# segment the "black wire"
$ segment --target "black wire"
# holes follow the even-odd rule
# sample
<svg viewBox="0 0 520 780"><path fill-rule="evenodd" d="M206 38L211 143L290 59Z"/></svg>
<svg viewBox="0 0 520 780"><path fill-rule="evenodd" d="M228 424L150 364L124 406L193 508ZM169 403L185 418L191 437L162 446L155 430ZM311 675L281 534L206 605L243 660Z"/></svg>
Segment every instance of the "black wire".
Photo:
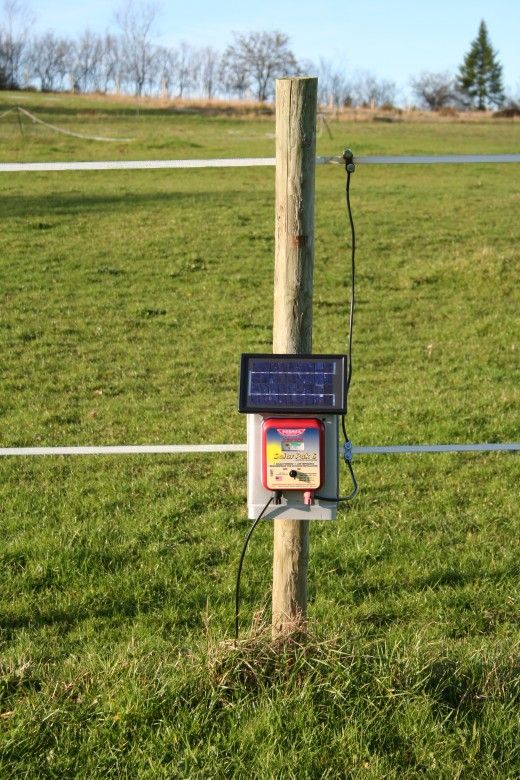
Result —
<svg viewBox="0 0 520 780"><path fill-rule="evenodd" d="M328 501L337 503L351 500L355 497L358 492L358 484L352 465L349 461L345 461L350 473L353 485L351 493L346 496L329 497L316 494L313 497L319 500Z"/></svg>
<svg viewBox="0 0 520 780"><path fill-rule="evenodd" d="M235 640L238 640L239 628L239 611L240 589L240 581L242 568L249 541L256 527L274 498L274 493L269 499L252 525L246 535L238 566L235 595Z"/></svg>
<svg viewBox="0 0 520 780"><path fill-rule="evenodd" d="M353 334L355 299L355 267L356 239L355 228L350 200L350 186L351 172L347 170L346 188L345 192L347 209L351 232L351 294L349 324L348 349L349 363L347 378L347 386L346 391L348 403L348 392L350 385L352 373L352 354Z"/></svg>
<svg viewBox="0 0 520 780"><path fill-rule="evenodd" d="M349 438L346 429L346 423L345 419L346 415L344 413L341 418L342 429L344 437L345 442L349 442Z"/></svg>
<svg viewBox="0 0 520 780"><path fill-rule="evenodd" d="M350 189L351 171L347 169L346 189L345 187L347 212L350 225L351 235L351 292L349 322L348 347L348 366L346 387L345 408L345 412L341 418L341 423L345 444L350 444L350 440L346 429L346 417L348 409L348 396L352 374L352 353L355 299L355 267L356 239L355 228L350 200ZM351 493L345 496L328 497L315 494L316 499L338 503L340 502L352 500L358 492L358 485L351 461L346 455L345 462L349 470L353 486Z"/></svg>
<svg viewBox="0 0 520 780"><path fill-rule="evenodd" d="M350 441L346 430L346 417L348 410L348 395L351 382L353 362L352 361L353 335L355 303L355 266L356 244L356 237L355 228L350 200L350 189L351 171L347 170L346 188L345 189L347 211L351 232L351 294L349 320L348 349L348 367L346 389L346 395L345 412L341 417L343 431L345 442Z"/></svg>

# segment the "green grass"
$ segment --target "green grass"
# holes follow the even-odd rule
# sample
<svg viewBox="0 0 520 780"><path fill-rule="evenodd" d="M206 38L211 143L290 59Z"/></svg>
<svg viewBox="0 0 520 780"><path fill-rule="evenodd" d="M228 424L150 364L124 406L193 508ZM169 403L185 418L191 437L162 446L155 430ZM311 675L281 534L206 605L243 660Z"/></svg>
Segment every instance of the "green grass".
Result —
<svg viewBox="0 0 520 780"><path fill-rule="evenodd" d="M245 563L241 615L244 640L232 648L233 590L238 554L245 530L246 463L243 454L223 455L0 459L0 504L0 778L10 778L475 778L520 776L519 456L510 454L358 457L359 497L336 523L312 524L309 579L311 635L306 646L274 647L260 631L247 632L257 609L269 623L271 527L258 527ZM271 349L274 173L268 169L224 170L1 175L0 343L2 358L0 425L2 446L245 441L244 418L235 412L239 352ZM517 166L358 167L351 184L358 237L358 295L349 429L355 444L518 440L519 260L517 230L520 196ZM0 93L0 112L19 101L48 121L76 132L135 137L126 145L80 141L25 123L22 137L14 114L0 120L1 161L272 155L273 120L187 115L76 98ZM386 153L519 152L518 123L485 121L481 123L332 123L333 138L319 137L318 153L335 154L350 145L356 154ZM348 249L342 171L334 167L317 169L314 351L344 351L347 331Z"/></svg>

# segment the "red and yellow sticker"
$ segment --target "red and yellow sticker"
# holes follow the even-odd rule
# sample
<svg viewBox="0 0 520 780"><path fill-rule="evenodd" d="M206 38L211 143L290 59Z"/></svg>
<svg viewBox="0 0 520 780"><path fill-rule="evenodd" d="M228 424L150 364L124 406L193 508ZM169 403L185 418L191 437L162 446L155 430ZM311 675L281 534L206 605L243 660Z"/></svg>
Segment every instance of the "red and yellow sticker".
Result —
<svg viewBox="0 0 520 780"><path fill-rule="evenodd" d="M315 419L281 419L271 418L264 421L262 425L263 456L262 481L265 488L271 490L317 490L323 482L323 451L324 427L322 421Z"/></svg>

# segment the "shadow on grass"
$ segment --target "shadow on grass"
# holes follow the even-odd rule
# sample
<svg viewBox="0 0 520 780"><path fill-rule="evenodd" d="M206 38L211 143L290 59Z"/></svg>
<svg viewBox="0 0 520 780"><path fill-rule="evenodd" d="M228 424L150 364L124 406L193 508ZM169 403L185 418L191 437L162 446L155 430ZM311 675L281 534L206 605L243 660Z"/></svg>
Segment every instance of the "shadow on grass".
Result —
<svg viewBox="0 0 520 780"><path fill-rule="evenodd" d="M155 205L161 206L168 205L177 207L185 205L187 209L199 208L201 214L207 210L207 204L214 201L215 193L210 191L200 191L192 193L174 191L168 192L150 192L144 193L118 192L114 183L114 191L95 195L78 192L56 194L45 197L38 195L25 195L21 197L14 195L0 196L0 211L4 218L23 218L46 215L48 217L89 212L106 213L107 209L113 212L123 212L128 215L132 210ZM257 197L256 193L246 193L242 191L225 191L225 209L231 209L244 203L244 199L253 199ZM38 222L37 229L50 229L51 225Z"/></svg>
<svg viewBox="0 0 520 780"><path fill-rule="evenodd" d="M508 563L502 567L493 571L466 572L449 567L442 569L437 568L427 575L416 578L410 581L401 581L397 579L391 582L385 579L379 581L365 582L352 588L353 601L357 605L376 596L391 595L398 595L404 593L418 593L429 590L434 591L445 589L457 590L481 582L491 582L498 585L516 574L516 569Z"/></svg>
<svg viewBox="0 0 520 780"><path fill-rule="evenodd" d="M15 609L4 603L0 609L0 634L5 639L12 639L19 630L36 630L50 626L59 626L62 633L76 630L83 622L95 620L101 623L121 625L139 616L145 616L162 613L167 608L170 621L174 621L176 626L188 629L200 627L200 616L206 602L207 595L205 587L198 591L182 586L168 585L163 582L155 582L143 588L139 588L121 583L103 592L89 592L81 596L79 589L77 599L67 599L67 603L61 603L58 588L51 589L46 587L46 583L35 583L33 589L35 597L31 605ZM214 557L208 556L204 562L206 570L212 566Z"/></svg>

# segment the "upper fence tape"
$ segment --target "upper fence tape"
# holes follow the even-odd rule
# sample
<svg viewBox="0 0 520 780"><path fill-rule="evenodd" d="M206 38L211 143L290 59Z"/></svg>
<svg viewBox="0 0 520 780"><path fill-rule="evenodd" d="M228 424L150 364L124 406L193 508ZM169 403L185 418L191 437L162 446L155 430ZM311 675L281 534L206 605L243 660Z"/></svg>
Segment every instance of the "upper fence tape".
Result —
<svg viewBox="0 0 520 780"><path fill-rule="evenodd" d="M111 170L166 169L222 168L245 167L267 167L276 165L276 158L241 158L174 160L99 161L81 162L10 163L0 163L0 172L34 172ZM364 156L354 157L354 163L362 165L401 164L441 164L520 163L520 154L496 154L494 155L445 155L423 156ZM323 165L327 164L344 165L344 159L338 156L326 157L316 157L316 165Z"/></svg>
<svg viewBox="0 0 520 780"><path fill-rule="evenodd" d="M219 168L265 166L275 166L275 158L231 158L227 159L162 160L110 161L74 162L21 163L0 163L0 172L59 171L130 170L146 169Z"/></svg>

